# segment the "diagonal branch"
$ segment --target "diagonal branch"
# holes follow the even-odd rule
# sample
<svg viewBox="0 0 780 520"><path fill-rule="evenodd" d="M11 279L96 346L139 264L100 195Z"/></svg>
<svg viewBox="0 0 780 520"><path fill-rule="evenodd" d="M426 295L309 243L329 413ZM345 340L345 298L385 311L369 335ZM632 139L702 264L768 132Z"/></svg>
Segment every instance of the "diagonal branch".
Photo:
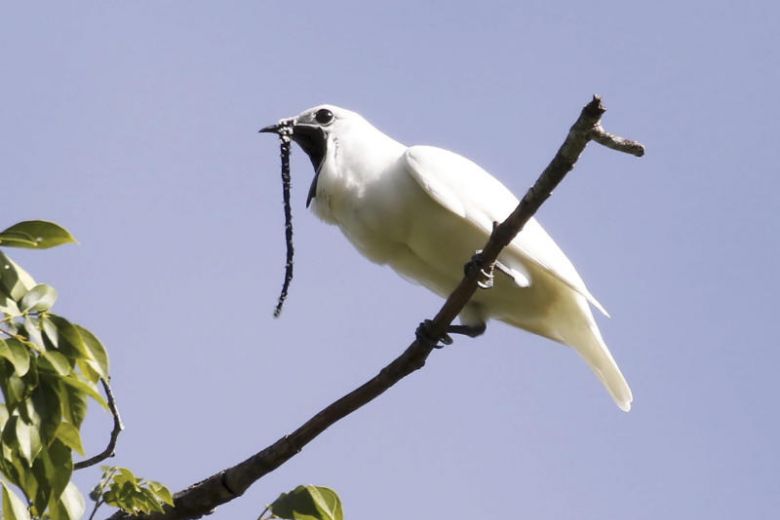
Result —
<svg viewBox="0 0 780 520"><path fill-rule="evenodd" d="M116 444L119 436L124 427L112 390L106 379L101 379L102 386L106 395L108 407L113 417L113 427L108 444L102 452L88 459L75 463L73 467L77 471L94 465L106 459L114 456Z"/></svg>
<svg viewBox="0 0 780 520"><path fill-rule="evenodd" d="M418 339L411 343L403 353L367 382L323 409L297 429L239 464L221 471L177 493L174 508L161 513L135 517L161 520L198 518L211 512L218 506L240 496L256 481L274 470L294 456L305 446L334 423L376 398L406 376L423 367L436 342L423 339L418 334ZM510 243L573 167L589 141L594 140L613 149L640 156L645 152L641 144L606 133L600 125L600 119L605 110L598 97L594 96L592 101L585 106L556 155L510 216L495 228L481 255L480 262L487 267L493 265L501 250ZM471 269L446 301L433 320L428 323L427 334L434 338L441 337L475 292L481 276L479 269ZM117 511L110 519L130 518L125 514Z"/></svg>

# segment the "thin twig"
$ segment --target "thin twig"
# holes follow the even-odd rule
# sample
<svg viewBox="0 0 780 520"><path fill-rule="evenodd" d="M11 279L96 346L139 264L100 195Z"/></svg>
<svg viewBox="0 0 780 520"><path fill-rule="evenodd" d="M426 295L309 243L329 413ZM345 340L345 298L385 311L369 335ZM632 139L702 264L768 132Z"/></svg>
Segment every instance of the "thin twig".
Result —
<svg viewBox="0 0 780 520"><path fill-rule="evenodd" d="M599 122L593 128L591 135L591 139L604 146L614 150L619 151L633 155L637 157L642 157L645 152L644 146L637 142L620 137L605 131Z"/></svg>
<svg viewBox="0 0 780 520"><path fill-rule="evenodd" d="M94 506L88 519L89 520L93 520L98 510L98 509L104 502L101 498L96 501Z"/></svg>
<svg viewBox="0 0 780 520"><path fill-rule="evenodd" d="M102 452L88 459L75 463L73 467L77 471L94 465L106 459L114 456L118 437L124 427L113 393L109 384L106 380L101 378L101 383L106 395L108 407L113 417L113 427L108 444Z"/></svg>
<svg viewBox="0 0 780 520"><path fill-rule="evenodd" d="M278 467L301 451L303 447L334 423L371 401L406 376L423 367L436 342L424 340L418 337L405 351L370 380L325 408L293 432L237 465L219 472L175 494L175 506L162 513L133 517L160 520L185 519L198 518L212 511L218 506L240 496L256 481ZM586 145L594 136L604 109L598 97L594 96L593 100L585 106L556 155L510 216L495 228L481 254L481 260L484 266L492 265L503 248L508 245L575 164ZM433 337L441 337L475 292L481 275L479 269L471 269L446 301L434 319L429 322L428 333ZM118 512L109 517L114 520L130 518L124 513Z"/></svg>

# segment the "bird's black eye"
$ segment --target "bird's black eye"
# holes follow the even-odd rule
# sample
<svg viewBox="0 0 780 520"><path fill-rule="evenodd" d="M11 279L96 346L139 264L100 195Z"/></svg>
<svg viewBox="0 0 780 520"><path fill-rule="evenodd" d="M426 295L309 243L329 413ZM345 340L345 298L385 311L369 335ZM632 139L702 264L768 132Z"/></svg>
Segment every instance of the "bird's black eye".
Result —
<svg viewBox="0 0 780 520"><path fill-rule="evenodd" d="M334 118L334 114L329 110L324 108L317 111L315 115L315 118L317 122L323 125L326 125L332 122Z"/></svg>

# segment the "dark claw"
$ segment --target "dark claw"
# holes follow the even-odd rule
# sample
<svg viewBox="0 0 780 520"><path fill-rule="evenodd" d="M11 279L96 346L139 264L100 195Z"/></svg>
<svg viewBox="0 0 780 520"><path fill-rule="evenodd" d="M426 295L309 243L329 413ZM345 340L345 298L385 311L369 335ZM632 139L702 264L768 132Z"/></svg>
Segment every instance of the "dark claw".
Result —
<svg viewBox="0 0 780 520"><path fill-rule="evenodd" d="M442 348L445 346L453 344L453 340L450 334L459 334L474 338L483 334L486 330L486 324L473 326L467 325L450 325L447 329L447 333L443 334L440 338L434 338L430 332L432 321L426 318L416 329L415 334L418 340L426 344L431 345L435 348Z"/></svg>
<svg viewBox="0 0 780 520"><path fill-rule="evenodd" d="M434 348L442 348L447 345L451 345L453 342L452 338L446 333L440 338L434 338L430 332L430 328L432 323L431 319L426 319L418 326L415 332L416 338L421 342L430 345ZM437 344L441 340L442 345Z"/></svg>

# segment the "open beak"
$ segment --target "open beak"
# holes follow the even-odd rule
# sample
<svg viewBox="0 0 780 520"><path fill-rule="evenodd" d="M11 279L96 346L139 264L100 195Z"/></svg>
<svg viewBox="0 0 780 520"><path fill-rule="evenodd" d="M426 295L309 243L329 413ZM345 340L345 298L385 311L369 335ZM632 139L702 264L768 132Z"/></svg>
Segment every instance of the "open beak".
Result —
<svg viewBox="0 0 780 520"><path fill-rule="evenodd" d="M283 125L281 123L278 123L264 127L259 130L259 133L276 133L278 134Z"/></svg>
<svg viewBox="0 0 780 520"><path fill-rule="evenodd" d="M289 118L287 119L281 119L278 123L266 126L260 129L258 133L274 133L279 134L283 129L288 128L292 128L294 123L294 118Z"/></svg>

